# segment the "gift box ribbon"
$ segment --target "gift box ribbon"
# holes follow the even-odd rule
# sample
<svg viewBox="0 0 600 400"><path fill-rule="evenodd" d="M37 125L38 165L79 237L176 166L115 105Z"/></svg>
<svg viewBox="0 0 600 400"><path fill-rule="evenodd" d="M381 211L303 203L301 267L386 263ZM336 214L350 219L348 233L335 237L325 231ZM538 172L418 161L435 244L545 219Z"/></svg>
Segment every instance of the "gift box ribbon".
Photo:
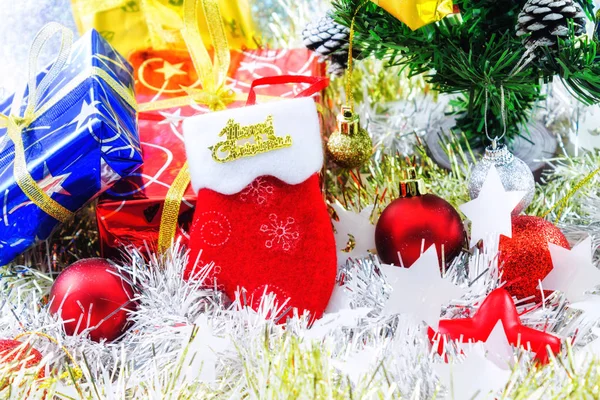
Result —
<svg viewBox="0 0 600 400"><path fill-rule="evenodd" d="M153 111L196 103L206 105L212 111L224 109L231 103L242 98L227 87L225 83L230 64L230 56L228 43L222 19L218 0L184 0L184 24L181 32L186 44L202 88L187 87L183 89L189 94L171 99L154 101L140 104L139 111L144 112ZM211 42L214 49L214 62L211 58L201 36L198 14L198 7L202 7L208 25Z"/></svg>
<svg viewBox="0 0 600 400"><path fill-rule="evenodd" d="M204 104L212 111L224 109L230 104L237 100L247 100L247 105L254 104L257 96L254 90L256 86L263 85L289 83L308 83L312 85L297 96L309 96L325 88L329 82L328 78L300 76L282 76L261 78L253 82L248 96L236 93L225 84L230 64L230 54L218 0L184 0L184 26L182 34L191 56L192 61L201 82L201 88L188 87L184 89L189 95L166 100L162 100L141 104L139 108L140 112L152 111L197 103ZM158 250L162 254L170 247L175 236L180 207L185 191L190 182L189 168L186 162L175 179L168 191L166 196L160 223L158 242ZM199 6L203 8L207 23L212 44L214 48L214 62L211 58L201 36L197 10Z"/></svg>
<svg viewBox="0 0 600 400"><path fill-rule="evenodd" d="M27 104L22 116L20 112L22 107L24 91L15 93L9 115L0 114L0 128L6 128L6 134L0 145L1 150L9 139L14 145L13 175L17 184L26 196L37 206L47 214L61 222L66 222L73 216L73 212L62 206L43 191L28 171L23 140L23 132L42 115L75 89L90 76L88 72L79 75L62 87L60 91L42 104L40 101L66 65L70 55L73 38L72 32L67 28L57 23L49 23L42 28L35 37L30 50L27 93L28 91ZM61 44L56 60L41 81L37 84L37 63L39 56L47 41L56 34L61 34ZM103 80L115 90L132 108L136 107L134 96L129 89L124 87L107 73L99 68L92 67L92 74Z"/></svg>
<svg viewBox="0 0 600 400"><path fill-rule="evenodd" d="M207 105L211 110L223 109L236 99L233 91L225 86L225 82L230 62L230 53L221 15L218 0L184 0L184 25L182 34L191 56L194 67L202 84L202 89L185 88L188 96L156 102L147 103L140 105L140 112L174 107L183 100L185 105L194 102ZM170 247L175 236L181 202L186 189L190 182L190 176L187 161L183 166L166 194L159 230L158 243L158 253L163 253ZM201 36L198 15L198 8L199 4L203 9L209 29L210 38L214 48L214 62L212 61Z"/></svg>

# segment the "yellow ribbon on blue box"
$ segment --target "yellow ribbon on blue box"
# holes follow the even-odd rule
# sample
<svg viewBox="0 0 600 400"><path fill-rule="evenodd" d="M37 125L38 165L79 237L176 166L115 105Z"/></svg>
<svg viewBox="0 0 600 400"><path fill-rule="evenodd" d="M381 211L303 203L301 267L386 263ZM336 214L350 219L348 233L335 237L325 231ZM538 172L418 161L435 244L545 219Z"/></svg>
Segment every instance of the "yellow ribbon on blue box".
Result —
<svg viewBox="0 0 600 400"><path fill-rule="evenodd" d="M65 222L73 217L73 213L121 177L129 174L141 165L141 152L136 123L136 103L132 92L133 78L131 66L94 31L89 32L72 46L72 32L59 24L50 23L40 31L32 44L29 59L29 78L26 90L17 92L0 104L0 201L3 206L0 213L0 265L5 264L38 240L47 238L59 222ZM37 59L49 38L57 34L61 35L60 49L52 66L38 73Z"/></svg>
<svg viewBox="0 0 600 400"><path fill-rule="evenodd" d="M72 9L78 28L82 32L92 28L97 30L120 52L126 56L136 50L150 48L157 49L185 49L186 45L181 33L184 26L185 11L184 0L72 0ZM222 21L224 25L229 45L232 49L257 48L257 31L251 16L250 6L247 0L219 0ZM201 9L198 21L202 39L207 43L210 41L209 25Z"/></svg>

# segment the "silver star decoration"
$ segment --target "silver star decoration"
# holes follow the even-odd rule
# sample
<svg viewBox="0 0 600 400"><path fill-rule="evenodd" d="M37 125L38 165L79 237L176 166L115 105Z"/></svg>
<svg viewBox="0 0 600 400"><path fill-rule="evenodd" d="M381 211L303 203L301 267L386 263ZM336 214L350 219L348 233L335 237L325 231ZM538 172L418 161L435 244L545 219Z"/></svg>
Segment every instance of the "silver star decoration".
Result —
<svg viewBox="0 0 600 400"><path fill-rule="evenodd" d="M159 114L164 117L164 120L158 122L159 126L161 124L169 124L177 128L186 117L182 116L181 115L181 109L176 109L173 113L161 112L159 110Z"/></svg>
<svg viewBox="0 0 600 400"><path fill-rule="evenodd" d="M82 103L80 112L78 114L70 123L76 123L76 132L80 129L82 125L86 124L88 130L91 130L91 122L96 118L93 118L94 115L99 114L99 110L97 109L97 105L101 104L98 100L93 100L89 103L84 100Z"/></svg>

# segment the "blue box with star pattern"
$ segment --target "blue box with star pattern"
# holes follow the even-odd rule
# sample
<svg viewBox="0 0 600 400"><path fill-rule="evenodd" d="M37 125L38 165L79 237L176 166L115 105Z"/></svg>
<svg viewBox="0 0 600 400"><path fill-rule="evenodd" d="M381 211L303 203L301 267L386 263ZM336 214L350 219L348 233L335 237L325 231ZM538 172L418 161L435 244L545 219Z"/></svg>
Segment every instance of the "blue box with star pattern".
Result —
<svg viewBox="0 0 600 400"><path fill-rule="evenodd" d="M65 65L43 93L38 92L35 118L21 133L27 170L36 187L69 212L63 215L70 216L108 188L119 179L132 173L142 164L141 149L137 131L136 108L133 90L134 81L132 67L93 29L75 42ZM15 142L8 139L7 128L0 128L0 265L5 265L38 241L47 239L60 221L39 207L39 199L25 188L15 166ZM10 116L14 94L0 104L0 113ZM19 114L13 110L13 115L23 116L31 96L25 88ZM37 75L38 85L48 73L49 67Z"/></svg>

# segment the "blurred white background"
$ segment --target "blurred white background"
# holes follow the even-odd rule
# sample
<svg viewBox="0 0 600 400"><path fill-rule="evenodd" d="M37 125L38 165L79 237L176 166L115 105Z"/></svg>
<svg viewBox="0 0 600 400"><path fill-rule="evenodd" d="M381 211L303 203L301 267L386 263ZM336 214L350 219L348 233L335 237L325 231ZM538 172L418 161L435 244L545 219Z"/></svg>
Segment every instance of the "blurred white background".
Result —
<svg viewBox="0 0 600 400"><path fill-rule="evenodd" d="M38 30L47 22L56 21L70 28L76 33L76 29L70 7L70 0L0 0L0 99L9 95L27 79L27 63L29 48ZM52 60L53 51L47 50L41 55L39 65L43 66ZM58 43L58 36L51 42Z"/></svg>

